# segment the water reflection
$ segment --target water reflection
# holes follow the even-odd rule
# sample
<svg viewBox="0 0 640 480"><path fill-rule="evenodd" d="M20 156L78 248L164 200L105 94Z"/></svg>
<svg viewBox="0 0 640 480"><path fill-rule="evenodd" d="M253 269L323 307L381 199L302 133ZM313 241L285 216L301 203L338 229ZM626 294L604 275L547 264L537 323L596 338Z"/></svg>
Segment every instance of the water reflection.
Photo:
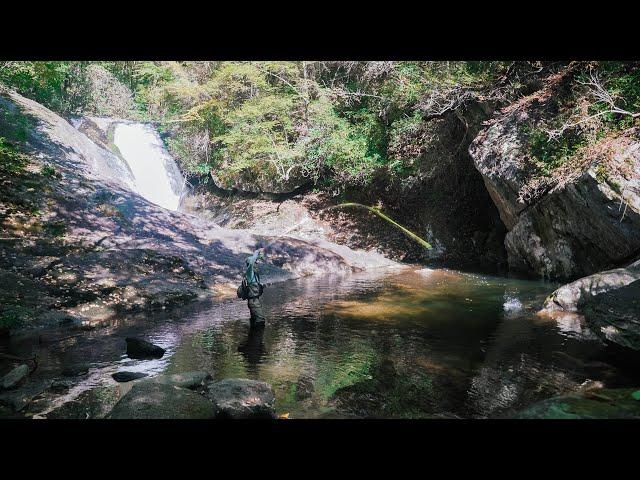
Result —
<svg viewBox="0 0 640 480"><path fill-rule="evenodd" d="M256 375L258 372L257 368L265 356L266 352L263 339L264 335L265 326L261 325L251 325L248 329L248 334L246 339L238 348L238 350L244 358L247 365L247 369L251 374Z"/></svg>
<svg viewBox="0 0 640 480"><path fill-rule="evenodd" d="M289 413L291 417L487 417L509 415L525 405L576 388L587 379L598 380L608 385L623 386L638 379L602 357L603 345L576 320L559 322L535 314L554 285L543 283L467 274L452 271L403 269L398 271L373 271L341 277L314 277L271 285L263 297L268 326L250 329L245 301L227 300L198 311L187 311L114 325L109 335L91 333L68 344L63 343L43 349L42 371L54 376L63 365L84 362L91 364L91 374L79 382L73 393L100 385L115 384L109 375L117 370L139 371L150 374L208 370L216 379L240 377L264 380L275 388L277 413ZM125 335L145 337L168 350L160 361L131 360L123 356Z"/></svg>

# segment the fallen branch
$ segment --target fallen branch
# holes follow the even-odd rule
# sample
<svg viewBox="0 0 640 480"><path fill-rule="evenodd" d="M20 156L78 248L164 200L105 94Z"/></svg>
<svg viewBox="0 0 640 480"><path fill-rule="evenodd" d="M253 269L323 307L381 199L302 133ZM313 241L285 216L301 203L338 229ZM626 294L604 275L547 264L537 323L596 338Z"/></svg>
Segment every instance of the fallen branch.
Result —
<svg viewBox="0 0 640 480"><path fill-rule="evenodd" d="M399 224L381 212L379 209L357 203L345 203L330 207L327 209L332 209L344 207L351 207L364 208L377 215L386 221L398 228L404 233L412 239L421 245L425 248L429 250L433 248L428 242L409 230Z"/></svg>

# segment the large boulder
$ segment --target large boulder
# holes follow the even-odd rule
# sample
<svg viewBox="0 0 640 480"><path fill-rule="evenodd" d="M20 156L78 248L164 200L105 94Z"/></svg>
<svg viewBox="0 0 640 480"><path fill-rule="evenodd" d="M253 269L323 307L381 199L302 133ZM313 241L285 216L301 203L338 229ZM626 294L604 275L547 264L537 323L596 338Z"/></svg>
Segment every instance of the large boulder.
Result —
<svg viewBox="0 0 640 480"><path fill-rule="evenodd" d="M117 403L107 417L111 419L211 419L215 417L216 409L213 403L203 396L190 390L178 387L169 383L165 384L151 381L141 381L134 384L131 388Z"/></svg>
<svg viewBox="0 0 640 480"><path fill-rule="evenodd" d="M506 108L476 137L469 150L475 163L508 231L505 241L510 269L533 273L552 278L572 279L622 264L640 253L640 129L633 128L599 140L585 150L580 158L572 158L547 177L530 152L531 132L557 117L563 101L568 98L573 88L573 73L569 70L547 79L542 89Z"/></svg>
<svg viewBox="0 0 640 480"><path fill-rule="evenodd" d="M271 386L265 382L246 379L226 379L209 385L206 395L211 399L215 407L217 418L234 419L275 418L275 394Z"/></svg>
<svg viewBox="0 0 640 480"><path fill-rule="evenodd" d="M549 312L554 311L576 312L580 311L587 301L596 296L616 290L640 279L640 259L624 268L619 268L601 272L581 278L575 281L562 286L553 292L545 301L544 307L543 311Z"/></svg>
<svg viewBox="0 0 640 480"><path fill-rule="evenodd" d="M99 419L104 418L118 401L121 394L120 387L104 386L100 386L83 392L72 400L66 402L45 414L46 418L51 419Z"/></svg>
<svg viewBox="0 0 640 480"><path fill-rule="evenodd" d="M584 304L584 312L586 323L596 335L607 341L629 348L640 351L640 280L636 280L626 286L602 293L589 298Z"/></svg>

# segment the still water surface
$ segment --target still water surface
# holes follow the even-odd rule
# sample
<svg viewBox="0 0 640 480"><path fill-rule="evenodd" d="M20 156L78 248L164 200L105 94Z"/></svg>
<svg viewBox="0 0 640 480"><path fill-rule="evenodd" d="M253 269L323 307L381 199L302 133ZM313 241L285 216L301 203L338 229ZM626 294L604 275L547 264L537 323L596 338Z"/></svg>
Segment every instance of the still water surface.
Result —
<svg viewBox="0 0 640 480"><path fill-rule="evenodd" d="M610 364L603 345L575 319L560 321L534 315L555 284L486 276L445 270L406 269L339 276L314 277L270 285L263 298L268 320L265 330L250 330L246 302L228 299L204 309L148 319L123 322L100 332L91 332L67 341L39 346L40 376L56 377L63 368L82 363L90 365L89 374L71 389L65 400L96 386L115 385L110 374L120 370L145 372L151 375L207 369L216 379L240 377L264 380L275 388L277 414L289 413L289 418L389 417L394 418L475 418L508 416L530 403L573 390L588 379L602 381L608 386L625 386L635 381L621 367ZM167 349L165 356L158 360L131 360L124 354L124 336L139 335Z"/></svg>

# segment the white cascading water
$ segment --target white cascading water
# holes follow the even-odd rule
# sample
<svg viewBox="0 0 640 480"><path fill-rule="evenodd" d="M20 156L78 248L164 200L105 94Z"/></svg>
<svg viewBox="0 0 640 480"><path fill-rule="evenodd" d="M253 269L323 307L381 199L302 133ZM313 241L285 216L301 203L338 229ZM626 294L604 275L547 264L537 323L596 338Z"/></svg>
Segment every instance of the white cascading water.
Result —
<svg viewBox="0 0 640 480"><path fill-rule="evenodd" d="M177 210L185 188L184 180L176 163L167 150L155 129L150 125L139 123L119 123L115 125L113 141L130 167L135 179L134 190L149 201L170 210Z"/></svg>

